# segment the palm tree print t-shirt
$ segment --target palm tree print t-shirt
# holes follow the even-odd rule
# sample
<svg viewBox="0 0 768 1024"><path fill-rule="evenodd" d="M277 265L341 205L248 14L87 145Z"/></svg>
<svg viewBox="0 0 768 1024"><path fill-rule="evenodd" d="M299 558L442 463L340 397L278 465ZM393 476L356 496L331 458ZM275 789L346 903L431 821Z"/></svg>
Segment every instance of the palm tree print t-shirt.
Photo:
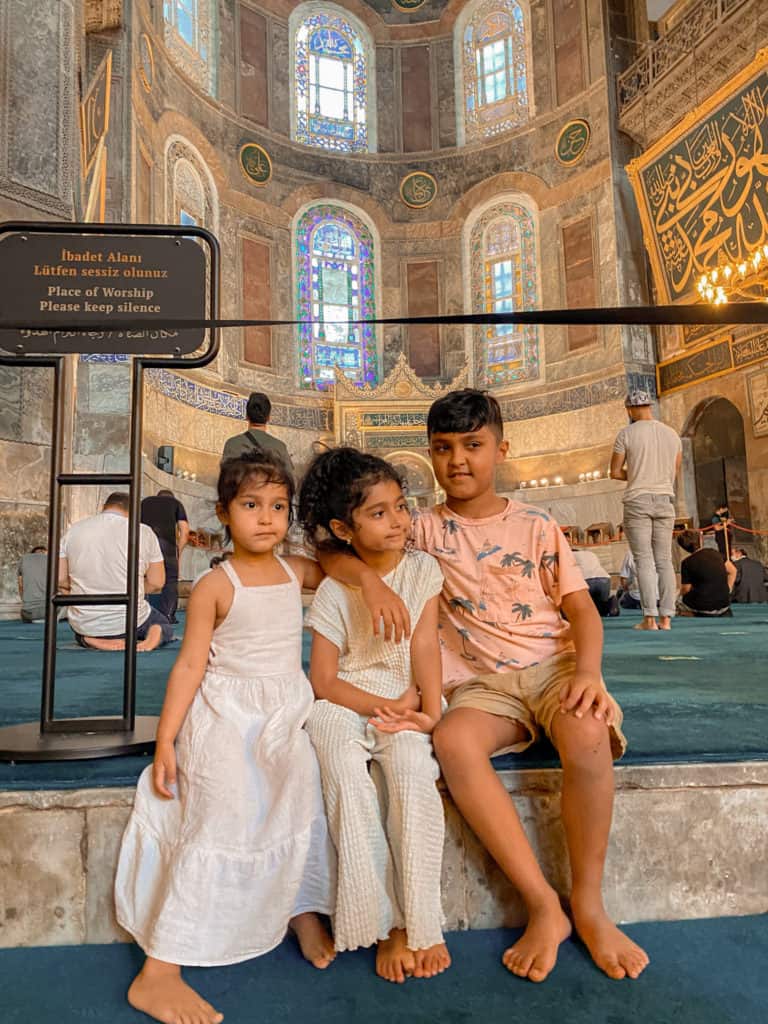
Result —
<svg viewBox="0 0 768 1024"><path fill-rule="evenodd" d="M474 676L531 667L559 653L573 649L567 624L559 610L563 596L587 587L557 522L538 508L509 500L505 509L497 515L481 519L464 518L441 504L415 515L412 534L415 546L437 558L445 580L439 601L439 626L444 688L447 692Z"/></svg>

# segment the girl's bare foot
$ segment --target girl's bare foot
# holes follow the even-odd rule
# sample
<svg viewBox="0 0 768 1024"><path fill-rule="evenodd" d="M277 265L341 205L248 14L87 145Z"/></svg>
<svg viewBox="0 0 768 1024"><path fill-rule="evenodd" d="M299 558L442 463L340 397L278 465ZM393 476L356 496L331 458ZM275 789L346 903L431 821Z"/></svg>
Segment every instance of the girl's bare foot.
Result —
<svg viewBox="0 0 768 1024"><path fill-rule="evenodd" d="M308 912L292 918L289 925L296 935L302 954L306 960L319 969L326 969L336 957L333 940L316 913Z"/></svg>
<svg viewBox="0 0 768 1024"><path fill-rule="evenodd" d="M571 933L571 924L562 910L558 901L554 900L538 909L531 910L528 923L523 935L514 946L504 952L502 959L504 965L515 975L536 982L542 982L554 967L557 957L559 946Z"/></svg>
<svg viewBox="0 0 768 1024"><path fill-rule="evenodd" d="M217 1011L182 980L180 967L148 957L143 967L129 988L127 997L131 1006L164 1024L220 1024L224 1016Z"/></svg>
<svg viewBox="0 0 768 1024"><path fill-rule="evenodd" d="M445 943L440 943L430 947L413 951L415 964L413 973L415 978L430 978L446 970L451 964L451 958Z"/></svg>
<svg viewBox="0 0 768 1024"><path fill-rule="evenodd" d="M411 976L415 969L415 957L413 952L407 947L405 930L399 928L395 928L390 931L388 939L378 941L376 960L376 973L386 980L397 983L403 983L407 976Z"/></svg>
<svg viewBox="0 0 768 1024"><path fill-rule="evenodd" d="M618 980L627 977L634 979L638 977L649 963L649 958L645 951L620 930L609 918L602 907L574 901L572 896L571 908L577 933L588 949L595 964L611 978Z"/></svg>

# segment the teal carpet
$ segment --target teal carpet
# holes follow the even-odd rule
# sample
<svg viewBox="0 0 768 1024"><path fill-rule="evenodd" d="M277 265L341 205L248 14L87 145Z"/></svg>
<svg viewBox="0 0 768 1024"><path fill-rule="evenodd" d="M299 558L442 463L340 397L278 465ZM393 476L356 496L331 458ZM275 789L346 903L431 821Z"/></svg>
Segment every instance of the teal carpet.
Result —
<svg viewBox="0 0 768 1024"><path fill-rule="evenodd" d="M678 619L671 633L642 634L632 629L640 613L625 613L618 619L606 620L604 672L608 685L623 707L629 747L624 763L637 764L768 759L768 608L757 606L736 606L734 618L724 620ZM121 702L122 655L82 650L74 645L68 625L60 625L57 664L56 715L61 716L117 714ZM42 625L0 621L0 726L38 719L42 654ZM0 764L0 789L133 785L147 758L125 757L97 761L18 765ZM155 653L138 655L137 714L159 714L167 675L180 645L175 643ZM544 744L523 755L496 759L498 767L546 766L558 763L550 747Z"/></svg>
<svg viewBox="0 0 768 1024"><path fill-rule="evenodd" d="M375 977L371 950L342 954L327 972L317 972L303 961L291 939L269 955L234 967L190 970L187 977L225 1016L226 1024L296 1024L297 1020L320 1024L393 1024L516 1024L762 1024L768 1017L768 916L629 925L626 930L650 952L651 964L637 981L611 981L596 969L582 948L571 940L563 945L555 973L541 986L512 977L500 963L501 953L518 933L501 930L454 933L447 938L454 965L439 978L394 986ZM149 1019L134 1012L124 1000L124 993L142 958L136 946L117 945L0 950L0 1001L3 1024L138 1024Z"/></svg>

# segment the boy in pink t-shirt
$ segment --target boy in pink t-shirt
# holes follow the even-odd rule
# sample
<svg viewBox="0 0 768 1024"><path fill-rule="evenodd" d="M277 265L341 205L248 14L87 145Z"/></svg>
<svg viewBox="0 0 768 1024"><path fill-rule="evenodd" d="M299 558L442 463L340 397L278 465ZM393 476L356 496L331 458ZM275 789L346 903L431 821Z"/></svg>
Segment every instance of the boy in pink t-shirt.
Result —
<svg viewBox="0 0 768 1024"><path fill-rule="evenodd" d="M613 803L612 757L620 757L626 745L620 728L621 711L601 680L602 625L566 540L553 520L538 509L502 498L495 492L495 469L506 457L501 411L495 399L479 390L451 392L431 405L427 426L433 467L447 502L416 516L413 541L439 560L445 581L439 604L444 687L450 707L432 736L444 777L460 811L526 903L530 919L521 939L503 954L504 963L515 975L542 982L554 966L559 945L571 933L571 924L537 862L510 797L489 760L495 753L523 750L544 731L558 751L563 768L562 811L572 875L570 906L573 923L597 965L612 978L638 977L649 961L646 954L611 922L603 906L601 888ZM361 589L375 619L400 631L408 617L384 584L345 554L322 560L325 572ZM387 731L411 727L412 712L399 716L384 713L378 727Z"/></svg>

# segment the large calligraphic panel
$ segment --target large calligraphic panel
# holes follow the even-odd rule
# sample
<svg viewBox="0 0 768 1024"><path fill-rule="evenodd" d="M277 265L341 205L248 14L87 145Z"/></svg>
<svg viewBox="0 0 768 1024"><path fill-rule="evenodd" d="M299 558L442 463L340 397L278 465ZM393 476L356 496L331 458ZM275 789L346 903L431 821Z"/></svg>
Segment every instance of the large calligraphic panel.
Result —
<svg viewBox="0 0 768 1024"><path fill-rule="evenodd" d="M768 242L768 51L763 50L752 64L628 167L643 222L645 237L659 291L665 302L695 297L695 284L700 275L718 266L721 261L740 261L757 246Z"/></svg>

